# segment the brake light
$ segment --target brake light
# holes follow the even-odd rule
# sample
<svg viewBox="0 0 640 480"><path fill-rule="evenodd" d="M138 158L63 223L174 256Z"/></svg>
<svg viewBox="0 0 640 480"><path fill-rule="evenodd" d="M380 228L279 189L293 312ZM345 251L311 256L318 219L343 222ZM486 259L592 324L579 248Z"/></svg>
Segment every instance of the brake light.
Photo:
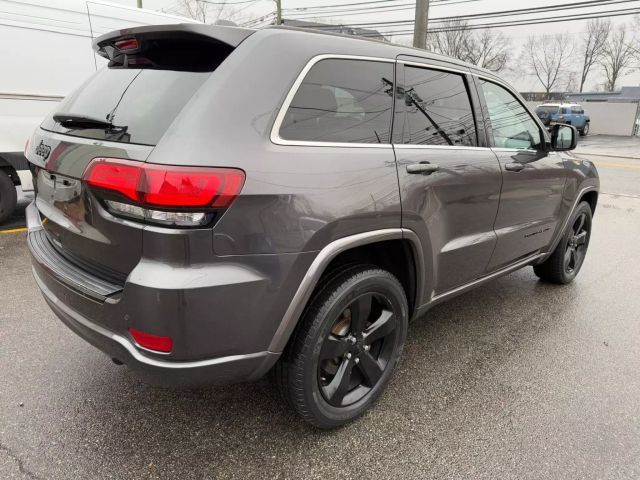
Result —
<svg viewBox="0 0 640 480"><path fill-rule="evenodd" d="M136 343L140 346L147 349L165 353L171 352L173 344L171 337L163 336L159 336L145 332L136 329L130 328L129 331Z"/></svg>
<svg viewBox="0 0 640 480"><path fill-rule="evenodd" d="M138 187L141 177L141 167L123 162L112 162L106 159L95 159L89 166L83 177L83 178L89 185L98 188L115 191L136 202L140 201Z"/></svg>
<svg viewBox="0 0 640 480"><path fill-rule="evenodd" d="M130 51L137 50L139 47L138 41L134 38L127 39L123 39L115 41L114 46L121 51Z"/></svg>
<svg viewBox="0 0 640 480"><path fill-rule="evenodd" d="M205 212L229 207L243 187L245 176L244 171L233 168L218 168L168 166L127 160L106 158L96 158L89 165L83 175L83 180L91 187L103 192L112 193L134 204L119 202L117 197L106 200L108 206L119 213L162 223L171 223L183 225L199 224L205 220ZM184 213L150 210L146 207L157 207L170 210L179 210Z"/></svg>

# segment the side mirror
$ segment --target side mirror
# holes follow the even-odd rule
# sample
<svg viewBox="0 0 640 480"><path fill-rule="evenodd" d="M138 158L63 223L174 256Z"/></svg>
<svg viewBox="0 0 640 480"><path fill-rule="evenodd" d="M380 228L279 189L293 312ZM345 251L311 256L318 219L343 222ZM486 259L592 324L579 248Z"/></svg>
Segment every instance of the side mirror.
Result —
<svg viewBox="0 0 640 480"><path fill-rule="evenodd" d="M576 128L570 125L558 124L554 124L550 130L551 136L551 150L556 151L568 151L576 148L578 136Z"/></svg>

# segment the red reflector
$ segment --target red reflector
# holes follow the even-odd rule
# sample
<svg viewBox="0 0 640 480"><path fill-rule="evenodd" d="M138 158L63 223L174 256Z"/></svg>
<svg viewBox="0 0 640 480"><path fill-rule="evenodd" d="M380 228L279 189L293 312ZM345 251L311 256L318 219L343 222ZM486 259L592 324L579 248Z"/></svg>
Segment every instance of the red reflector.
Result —
<svg viewBox="0 0 640 480"><path fill-rule="evenodd" d="M129 38L131 39L126 39L118 40L114 43L115 47L122 51L133 50L135 50L139 48L139 44L135 38Z"/></svg>
<svg viewBox="0 0 640 480"><path fill-rule="evenodd" d="M246 176L242 170L230 168L212 168L168 166L127 160L104 158L96 158L90 164L82 177L90 186L116 192L142 205L176 208L193 208L197 207L214 208L227 208L240 192Z"/></svg>
<svg viewBox="0 0 640 480"><path fill-rule="evenodd" d="M132 336L138 345L148 349L166 353L171 352L173 344L171 337L153 335L149 333L130 328L129 331Z"/></svg>

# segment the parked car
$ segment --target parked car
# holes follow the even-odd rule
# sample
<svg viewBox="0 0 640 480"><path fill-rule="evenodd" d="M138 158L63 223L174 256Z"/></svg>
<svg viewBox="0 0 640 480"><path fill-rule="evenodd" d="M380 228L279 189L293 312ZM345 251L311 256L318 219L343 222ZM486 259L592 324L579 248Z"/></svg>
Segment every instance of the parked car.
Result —
<svg viewBox="0 0 640 480"><path fill-rule="evenodd" d="M588 135L590 127L590 117L586 115L582 106L577 104L557 104L544 104L537 107L535 111L540 120L547 126L553 123L558 123L575 126L582 137Z"/></svg>
<svg viewBox="0 0 640 480"><path fill-rule="evenodd" d="M0 224L8 219L14 211L18 197L16 186L28 195L33 193L32 177L24 153L25 143L33 130L52 109L85 78L107 63L106 59L94 55L92 47L93 34L99 35L117 29L150 24L186 22L191 20L158 12L98 1L66 0L62 2L52 2L45 0L0 0L0 44L7 46L2 52L5 67L0 78Z"/></svg>
<svg viewBox="0 0 640 480"><path fill-rule="evenodd" d="M95 40L96 51L110 62L61 103L33 134L26 152L35 176L36 201L28 207L28 238L35 279L51 309L74 332L150 381L174 386L255 380L268 373L302 418L323 429L342 425L364 413L383 392L402 353L409 319L420 317L436 304L516 269L531 265L542 280L562 284L571 282L584 265L600 185L595 166L566 152L576 147L576 127L556 124L550 134L511 86L490 71L408 47L286 27L257 30L215 26L179 25L135 28L105 35Z"/></svg>

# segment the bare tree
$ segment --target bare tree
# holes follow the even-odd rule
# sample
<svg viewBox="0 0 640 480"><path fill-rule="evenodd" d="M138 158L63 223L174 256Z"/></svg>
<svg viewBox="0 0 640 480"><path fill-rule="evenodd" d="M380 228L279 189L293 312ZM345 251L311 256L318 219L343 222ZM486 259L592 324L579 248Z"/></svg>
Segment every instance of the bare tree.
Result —
<svg viewBox="0 0 640 480"><path fill-rule="evenodd" d="M494 33L488 29L483 29L473 36L471 46L466 60L479 66L495 72L499 72L505 69L510 59L510 52L508 40L502 33Z"/></svg>
<svg viewBox="0 0 640 480"><path fill-rule="evenodd" d="M442 27L433 32L428 32L428 40L427 49L447 56L465 60L472 41L472 32L468 27L468 21L454 19L444 22Z"/></svg>
<svg viewBox="0 0 640 480"><path fill-rule="evenodd" d="M593 66L599 63L603 55L609 36L611 28L611 21L608 19L594 19L588 22L588 28L586 34L581 42L580 49L582 55L583 63L580 83L579 92L583 92L586 80Z"/></svg>
<svg viewBox="0 0 640 480"><path fill-rule="evenodd" d="M567 92L573 92L576 90L577 86L577 77L578 73L574 71L567 73L565 80L565 84L564 91Z"/></svg>
<svg viewBox="0 0 640 480"><path fill-rule="evenodd" d="M540 37L529 37L523 49L521 56L521 62L527 73L535 76L543 87L548 98L550 92L566 81L570 71L570 61L573 50L573 45L568 36L564 34L557 34L555 35L544 35Z"/></svg>
<svg viewBox="0 0 640 480"><path fill-rule="evenodd" d="M600 63L603 68L606 77L605 90L612 92L616 87L619 79L630 72L631 65L636 55L636 51L633 44L635 40L632 34L628 33L626 25L623 24L615 30L606 43Z"/></svg>
<svg viewBox="0 0 640 480"><path fill-rule="evenodd" d="M634 15L633 21L631 25L632 33L635 39L633 43L634 51L636 56L639 61L640 59L640 15Z"/></svg>
<svg viewBox="0 0 640 480"><path fill-rule="evenodd" d="M221 18L225 12L227 7L226 0L221 0L214 3L204 0L179 0L178 2L179 8L184 15L203 23L212 23ZM225 19L229 15L224 15Z"/></svg>
<svg viewBox="0 0 640 480"><path fill-rule="evenodd" d="M509 58L509 47L506 37L500 33L494 33L489 30L480 30L476 32L470 29L467 21L461 20L452 20L444 22L443 26L433 32L429 32L428 41L428 48L432 51L456 58L496 72L503 70L507 65Z"/></svg>

